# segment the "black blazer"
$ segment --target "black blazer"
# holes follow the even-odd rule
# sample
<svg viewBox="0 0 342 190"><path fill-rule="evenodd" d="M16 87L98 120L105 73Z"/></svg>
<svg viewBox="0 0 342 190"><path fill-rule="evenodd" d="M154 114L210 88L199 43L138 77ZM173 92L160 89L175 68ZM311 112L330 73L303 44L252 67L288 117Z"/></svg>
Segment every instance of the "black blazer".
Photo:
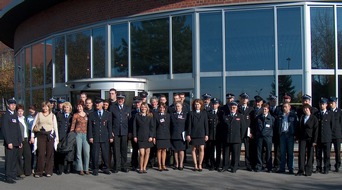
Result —
<svg viewBox="0 0 342 190"><path fill-rule="evenodd" d="M20 146L22 142L22 137L23 139L21 132L19 122L17 115L17 114L15 111L12 115L9 111L5 111L7 112L2 116L1 123L1 128L4 139L4 146L8 146L6 145L11 144L14 146Z"/></svg>
<svg viewBox="0 0 342 190"><path fill-rule="evenodd" d="M223 142L230 143L241 143L241 141L244 137L244 133L246 129L246 125L245 123L244 116L243 115L239 113L235 113L233 117L229 114L224 114L221 119L222 130L223 138Z"/></svg>
<svg viewBox="0 0 342 190"><path fill-rule="evenodd" d="M254 111L253 113L254 109L255 108L248 106L246 107L244 111L241 104L240 106L239 104L238 109L238 113L242 114L244 117L244 119L246 127L245 131L243 133L243 137L246 138L247 138L247 133L249 127L251 130L252 121L254 117ZM253 132L251 131L250 131L251 133Z"/></svg>
<svg viewBox="0 0 342 190"><path fill-rule="evenodd" d="M164 113L164 115L162 115L159 113L155 113L154 115L156 130L156 139L170 139L170 115L168 113Z"/></svg>
<svg viewBox="0 0 342 190"><path fill-rule="evenodd" d="M171 135L171 139L176 140L181 140L183 139L182 134L186 129L187 118L187 114L183 113L177 114L179 113L174 113L170 114L171 122L171 126L170 131Z"/></svg>
<svg viewBox="0 0 342 190"><path fill-rule="evenodd" d="M318 131L318 124L319 126L318 120L315 116L311 114L309 118L305 124L304 121L305 115L302 115L301 119L300 117L299 125L296 129L296 138L299 140L311 140L313 144L314 143L317 143Z"/></svg>
<svg viewBox="0 0 342 190"><path fill-rule="evenodd" d="M188 120L187 135L190 135L191 138L203 138L206 136L208 136L208 118L207 113L205 110L201 110L200 113L196 113L196 111L195 110L188 113Z"/></svg>
<svg viewBox="0 0 342 190"><path fill-rule="evenodd" d="M315 116L318 118L319 125L318 128L318 143L330 143L332 140L332 128L334 124L334 116L333 112L327 110L322 116L321 111L316 112Z"/></svg>
<svg viewBox="0 0 342 190"><path fill-rule="evenodd" d="M213 110L208 111L208 125L209 135L208 133L209 140L221 140L222 134L220 130L219 119L220 110L218 108L216 115ZM222 113L222 110L221 111Z"/></svg>
<svg viewBox="0 0 342 190"><path fill-rule="evenodd" d="M119 104L118 103L114 103L113 106L111 106L109 111L112 113L112 117L113 131L115 136L124 136L128 135L129 129L129 123L131 116L131 108L125 105L124 104L122 109L119 108Z"/></svg>
<svg viewBox="0 0 342 190"><path fill-rule="evenodd" d="M333 113L334 117L334 121L332 129L332 139L338 139L342 138L341 129L342 131L341 127L342 123L342 112L340 108L337 108L333 111L331 109L332 114Z"/></svg>
<svg viewBox="0 0 342 190"><path fill-rule="evenodd" d="M69 113L68 118L65 118L65 113L61 112L58 112L56 116L57 120L58 127L58 131L59 139L61 140L70 132L72 120L72 113Z"/></svg>
<svg viewBox="0 0 342 190"><path fill-rule="evenodd" d="M143 115L139 113L140 114L136 114L133 123L133 136L134 138L138 138L138 141L148 141L149 138L151 137L151 138L155 137L155 125L154 118L151 116L143 116Z"/></svg>
<svg viewBox="0 0 342 190"><path fill-rule="evenodd" d="M111 139L113 138L112 133L112 115L110 112L106 111L103 110L103 114L100 119L97 111L92 112L89 114L88 121L88 127L87 131L88 139L93 138L94 140L94 142L108 142L110 138Z"/></svg>

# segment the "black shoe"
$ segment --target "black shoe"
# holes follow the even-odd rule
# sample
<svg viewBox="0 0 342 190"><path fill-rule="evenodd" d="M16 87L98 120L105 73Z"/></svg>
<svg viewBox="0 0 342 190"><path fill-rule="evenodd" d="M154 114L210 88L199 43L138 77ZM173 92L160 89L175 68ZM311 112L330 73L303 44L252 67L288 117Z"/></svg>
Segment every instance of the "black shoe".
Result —
<svg viewBox="0 0 342 190"><path fill-rule="evenodd" d="M272 169L267 169L266 172L268 173L272 173Z"/></svg>
<svg viewBox="0 0 342 190"><path fill-rule="evenodd" d="M92 175L97 176L98 176L98 172L93 172Z"/></svg>
<svg viewBox="0 0 342 190"><path fill-rule="evenodd" d="M289 174L294 174L293 170L291 170L290 169Z"/></svg>
<svg viewBox="0 0 342 190"><path fill-rule="evenodd" d="M131 168L132 171L136 171L136 167L132 166L132 170Z"/></svg>
<svg viewBox="0 0 342 190"><path fill-rule="evenodd" d="M6 179L3 181L10 184L15 184L16 182L16 181L10 178Z"/></svg>
<svg viewBox="0 0 342 190"><path fill-rule="evenodd" d="M339 172L339 168L335 168L335 172Z"/></svg>
<svg viewBox="0 0 342 190"><path fill-rule="evenodd" d="M252 169L249 165L247 168L247 171L252 171Z"/></svg>
<svg viewBox="0 0 342 190"><path fill-rule="evenodd" d="M23 180L24 178L19 176L17 177L15 177L14 180Z"/></svg>
<svg viewBox="0 0 342 190"><path fill-rule="evenodd" d="M227 169L223 168L218 170L220 172L225 172L229 170Z"/></svg>
<svg viewBox="0 0 342 190"><path fill-rule="evenodd" d="M283 170L277 170L276 173L285 173L285 171Z"/></svg>
<svg viewBox="0 0 342 190"><path fill-rule="evenodd" d="M118 173L118 170L112 170L112 173Z"/></svg>
<svg viewBox="0 0 342 190"><path fill-rule="evenodd" d="M304 174L302 172L298 172L294 175L297 176L302 176Z"/></svg>
<svg viewBox="0 0 342 190"><path fill-rule="evenodd" d="M178 170L182 171L184 168L185 167L178 167Z"/></svg>
<svg viewBox="0 0 342 190"><path fill-rule="evenodd" d="M214 169L214 167L209 167L209 171L213 171Z"/></svg>
<svg viewBox="0 0 342 190"><path fill-rule="evenodd" d="M70 170L67 170L63 173L67 174L70 174Z"/></svg>
<svg viewBox="0 0 342 190"><path fill-rule="evenodd" d="M329 172L329 170L324 170L323 174L328 174Z"/></svg>
<svg viewBox="0 0 342 190"><path fill-rule="evenodd" d="M109 172L111 171L106 170L102 172L105 174L108 175L112 174Z"/></svg>
<svg viewBox="0 0 342 190"><path fill-rule="evenodd" d="M125 173L128 173L130 171L126 168L122 168L121 171Z"/></svg>
<svg viewBox="0 0 342 190"><path fill-rule="evenodd" d="M57 176L58 175L62 175L62 172L58 171L56 171Z"/></svg>

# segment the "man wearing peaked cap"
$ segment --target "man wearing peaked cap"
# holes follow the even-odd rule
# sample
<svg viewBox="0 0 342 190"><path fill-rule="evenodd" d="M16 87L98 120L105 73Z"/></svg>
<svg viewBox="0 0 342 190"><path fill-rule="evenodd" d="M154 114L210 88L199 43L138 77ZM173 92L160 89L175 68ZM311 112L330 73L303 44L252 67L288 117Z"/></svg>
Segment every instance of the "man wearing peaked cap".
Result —
<svg viewBox="0 0 342 190"><path fill-rule="evenodd" d="M211 110L211 95L206 93L202 95L203 102L204 104L204 108L207 112Z"/></svg>
<svg viewBox="0 0 342 190"><path fill-rule="evenodd" d="M337 107L337 97L330 97L328 101L329 105L329 110L333 113L334 117L334 121L332 131L332 143L334 147L335 157L335 172L339 172L339 170L341 163L341 159L340 152L341 152L340 148L342 136L341 132L342 120L342 114L341 109Z"/></svg>
<svg viewBox="0 0 342 190"><path fill-rule="evenodd" d="M319 172L324 174L328 174L329 172L330 158L330 147L332 140L332 130L334 121L333 114L333 113L328 110L327 111L327 107L328 99L323 97L319 99L319 111L315 115L318 119L319 124L318 127L318 139L316 149L316 158L317 162L316 171L313 173L317 173ZM324 162L322 156L322 152L324 155ZM323 165L322 166L322 161L323 161Z"/></svg>
<svg viewBox="0 0 342 190"><path fill-rule="evenodd" d="M229 114L230 113L229 106L230 102L233 102L235 97L235 95L231 93L227 93L226 96L226 104L219 109L222 110L225 114Z"/></svg>
<svg viewBox="0 0 342 190"><path fill-rule="evenodd" d="M248 105L249 103L249 96L247 93L243 93L241 94L240 95L240 100L238 108L238 113L242 114L244 117L246 128L244 132L243 131L243 136L242 143L244 144L245 150L245 164L246 168L248 171L252 171L252 163L253 163L257 162L252 158L256 157L251 150L251 143L253 143L251 138L252 138L251 122L253 117L253 108Z"/></svg>
<svg viewBox="0 0 342 190"><path fill-rule="evenodd" d="M59 112L63 112L63 103L67 102L66 101L65 99L60 98L58 99L57 100L57 109L53 109L52 111L55 115Z"/></svg>
<svg viewBox="0 0 342 190"><path fill-rule="evenodd" d="M5 180L3 180L7 183L16 183L17 175L17 170L16 170L18 162L16 161L18 157L19 152L19 148L23 147L22 146L22 136L17 115L15 111L16 107L16 100L13 98L7 100L8 108L5 114L2 116L1 121L1 128L4 139L5 157Z"/></svg>
<svg viewBox="0 0 342 190"><path fill-rule="evenodd" d="M300 117L304 114L303 112L303 108L302 106L305 105L311 105L311 96L307 94L304 94L302 97L302 105L301 107L300 107L296 110L298 118L302 118ZM317 108L312 106L311 109L311 114L316 115L314 114L319 111L318 110Z"/></svg>
<svg viewBox="0 0 342 190"><path fill-rule="evenodd" d="M140 95L138 96L142 98L142 102L146 102L147 100L148 93L145 91L142 91L141 93L140 91L138 95Z"/></svg>

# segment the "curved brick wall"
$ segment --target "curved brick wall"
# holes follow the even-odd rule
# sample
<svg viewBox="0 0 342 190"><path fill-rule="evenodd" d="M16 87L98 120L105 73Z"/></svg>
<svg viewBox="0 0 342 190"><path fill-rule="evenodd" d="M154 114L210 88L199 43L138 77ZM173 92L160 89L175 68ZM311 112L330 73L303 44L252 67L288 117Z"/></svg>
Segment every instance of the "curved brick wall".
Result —
<svg viewBox="0 0 342 190"><path fill-rule="evenodd" d="M14 49L16 51L26 44L30 43L54 33L67 30L73 28L84 25L95 23L99 21L109 20L114 18L118 18L127 16L158 12L169 10L175 10L179 9L210 5L220 5L229 4L261 2L262 0L69 0L52 7L29 18L18 26L15 35ZM271 2L269 1L262 1L265 2Z"/></svg>

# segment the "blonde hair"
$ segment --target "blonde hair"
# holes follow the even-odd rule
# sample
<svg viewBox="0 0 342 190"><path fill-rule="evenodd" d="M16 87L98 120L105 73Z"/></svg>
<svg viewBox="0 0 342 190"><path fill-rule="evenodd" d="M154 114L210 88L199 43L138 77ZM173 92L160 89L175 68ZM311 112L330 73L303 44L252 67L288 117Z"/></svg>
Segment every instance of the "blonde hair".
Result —
<svg viewBox="0 0 342 190"><path fill-rule="evenodd" d="M63 109L65 106L69 106L70 110L70 114L72 111L72 106L70 102L64 102L63 105Z"/></svg>
<svg viewBox="0 0 342 190"><path fill-rule="evenodd" d="M144 106L147 108L146 111L146 115L149 117L153 117L153 115L150 111L148 104L145 102L143 102L140 107L140 111L141 109L141 107ZM142 114L142 112L139 113Z"/></svg>
<svg viewBox="0 0 342 190"><path fill-rule="evenodd" d="M41 105L42 107L42 108L46 106L49 108L49 113L51 113L53 106L49 101L43 101Z"/></svg>

